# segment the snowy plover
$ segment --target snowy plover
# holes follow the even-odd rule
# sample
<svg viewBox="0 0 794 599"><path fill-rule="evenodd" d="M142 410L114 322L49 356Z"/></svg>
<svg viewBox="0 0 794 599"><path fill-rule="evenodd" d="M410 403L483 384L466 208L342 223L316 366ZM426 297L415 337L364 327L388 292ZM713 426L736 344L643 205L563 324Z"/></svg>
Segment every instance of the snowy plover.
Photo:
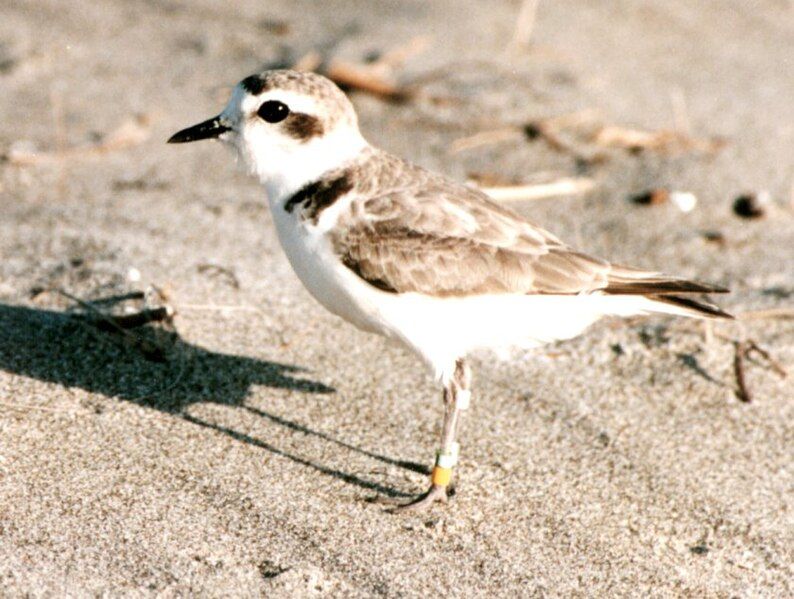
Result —
<svg viewBox="0 0 794 599"><path fill-rule="evenodd" d="M456 437L462 413L469 405L471 376L465 357L476 349L529 348L576 336L602 316L659 313L711 318L730 318L728 314L690 294L727 291L719 287L617 265L577 252L549 233L493 201L482 192L423 169L369 145L359 131L355 110L343 92L329 80L316 74L280 70L250 76L238 84L221 115L172 135L170 144L217 138L233 146L265 187L279 239L296 274L311 294L327 309L360 328L401 342L428 363L443 388L444 413L441 440L427 493L403 507L417 509L445 500L459 449Z"/></svg>

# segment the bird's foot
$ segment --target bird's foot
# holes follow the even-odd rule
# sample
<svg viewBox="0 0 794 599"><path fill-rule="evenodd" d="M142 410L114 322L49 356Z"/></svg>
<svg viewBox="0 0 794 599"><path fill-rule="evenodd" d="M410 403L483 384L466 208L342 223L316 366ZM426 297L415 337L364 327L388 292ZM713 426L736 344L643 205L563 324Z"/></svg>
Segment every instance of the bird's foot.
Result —
<svg viewBox="0 0 794 599"><path fill-rule="evenodd" d="M392 511L394 513L417 512L427 510L433 504L437 502L443 503L447 503L449 497L448 492L448 487L440 485L432 484L428 491L418 497L410 502L395 507Z"/></svg>

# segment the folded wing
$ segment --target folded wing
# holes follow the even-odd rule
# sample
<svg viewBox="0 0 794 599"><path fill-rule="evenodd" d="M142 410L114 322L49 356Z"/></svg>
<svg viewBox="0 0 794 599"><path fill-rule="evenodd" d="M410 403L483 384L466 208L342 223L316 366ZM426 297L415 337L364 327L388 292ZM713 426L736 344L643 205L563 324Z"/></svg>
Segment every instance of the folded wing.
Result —
<svg viewBox="0 0 794 599"><path fill-rule="evenodd" d="M502 293L567 295L592 293L657 296L667 303L683 303L688 307L714 315L724 314L715 306L690 299L677 298L679 294L723 292L723 288L646 271L615 265L573 250L551 234L492 201L481 192L428 174L423 180L412 172L410 187L387 190L379 196L354 199L345 213L340 216L331 234L333 247L345 265L367 282L385 291L399 293L414 292L438 296L459 296Z"/></svg>

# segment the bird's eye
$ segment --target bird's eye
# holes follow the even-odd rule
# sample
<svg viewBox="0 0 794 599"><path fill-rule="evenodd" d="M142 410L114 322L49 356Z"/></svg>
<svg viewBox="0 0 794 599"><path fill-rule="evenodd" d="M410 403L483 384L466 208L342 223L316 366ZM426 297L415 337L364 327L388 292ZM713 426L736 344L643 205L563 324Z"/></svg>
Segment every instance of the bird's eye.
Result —
<svg viewBox="0 0 794 599"><path fill-rule="evenodd" d="M272 123L276 123L282 121L288 116L290 111L288 106L280 101L271 100L263 103L257 111L258 116L267 122Z"/></svg>

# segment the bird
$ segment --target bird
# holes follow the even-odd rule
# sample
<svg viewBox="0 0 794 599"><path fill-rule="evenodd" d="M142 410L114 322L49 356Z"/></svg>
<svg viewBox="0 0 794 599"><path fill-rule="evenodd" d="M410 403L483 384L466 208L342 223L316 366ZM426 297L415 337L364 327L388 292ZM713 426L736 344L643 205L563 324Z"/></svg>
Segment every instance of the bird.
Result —
<svg viewBox="0 0 794 599"><path fill-rule="evenodd" d="M221 114L175 133L167 143L183 143L216 138L232 148L250 172L263 184L279 241L295 273L312 296L327 310L365 331L383 336L407 347L426 364L443 391L443 415L440 440L427 491L398 506L399 511L422 510L447 501L453 487L453 471L459 460L458 430L471 399L470 353L480 350L528 349L577 336L603 317L662 313L695 318L728 319L733 317L700 294L728 292L724 287L615 264L580 252L522 216L489 198L483 191L428 170L368 144L360 131L356 112L349 98L335 83L318 73L268 69L239 81Z"/></svg>

